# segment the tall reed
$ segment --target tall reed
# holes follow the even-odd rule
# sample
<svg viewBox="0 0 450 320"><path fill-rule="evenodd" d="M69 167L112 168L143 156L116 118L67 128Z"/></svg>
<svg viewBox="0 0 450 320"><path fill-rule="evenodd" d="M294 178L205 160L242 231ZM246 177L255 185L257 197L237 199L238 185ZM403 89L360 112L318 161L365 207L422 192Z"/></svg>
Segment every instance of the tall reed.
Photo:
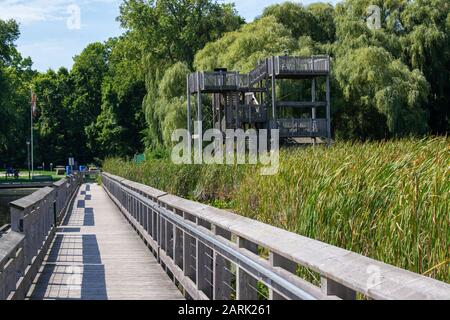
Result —
<svg viewBox="0 0 450 320"><path fill-rule="evenodd" d="M151 160L139 165L117 159L107 159L104 164L104 170L178 195L229 209L239 214L380 260L400 267L450 283L449 261L450 225L449 201L450 195L450 141L447 137L422 140L410 139L385 142L357 143L338 143L331 148L291 148L280 151L280 172L274 176L260 176L254 166L177 166L166 160Z"/></svg>

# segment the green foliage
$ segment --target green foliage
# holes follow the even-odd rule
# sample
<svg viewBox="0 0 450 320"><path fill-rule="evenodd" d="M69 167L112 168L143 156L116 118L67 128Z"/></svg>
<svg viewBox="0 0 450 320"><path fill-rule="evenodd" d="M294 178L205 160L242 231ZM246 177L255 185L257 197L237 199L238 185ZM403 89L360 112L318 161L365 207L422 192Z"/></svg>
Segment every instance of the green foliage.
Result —
<svg viewBox="0 0 450 320"><path fill-rule="evenodd" d="M123 2L120 9L121 13L119 19L123 27L131 31L141 42L144 49L151 56L154 61L163 61L169 65L181 61L191 65L193 61L195 53L207 43L218 39L223 33L234 30L244 21L238 16L232 4L220 4L216 1L206 0L189 0L185 1L165 0L153 1L129 0Z"/></svg>
<svg viewBox="0 0 450 320"><path fill-rule="evenodd" d="M26 157L26 136L29 131L29 117L30 112L29 105L30 93L29 86L34 73L31 69L31 60L28 58L23 58L17 50L15 46L15 42L19 36L19 29L17 23L11 20L7 21L0 20L0 165L3 166L7 165L20 166L24 165Z"/></svg>
<svg viewBox="0 0 450 320"><path fill-rule="evenodd" d="M72 90L67 96L65 104L69 111L68 115L70 120L66 127L69 143L72 147L71 153L81 162L85 162L91 160L98 151L98 149L86 146L93 146L84 128L92 125L101 111L102 99L102 86L108 70L109 50L108 46L101 43L94 43L87 46L80 55L74 58L74 64L70 73L70 77ZM79 143L81 141L86 143Z"/></svg>
<svg viewBox="0 0 450 320"><path fill-rule="evenodd" d="M104 76L99 88L100 98L96 117L92 123L84 128L88 139L87 145L95 158L102 159L109 155L125 156L134 154L143 149L141 142L142 138L141 132L144 128L144 116L141 108L142 100L145 94L144 76L141 67L141 55L140 50L132 37L126 35L117 39L112 39L104 44L108 59Z"/></svg>
<svg viewBox="0 0 450 320"><path fill-rule="evenodd" d="M420 0L416 0L409 5L402 11L400 16L405 28L405 34L401 39L403 55L402 59L413 68L417 68L423 72L430 85L430 92L428 102L426 106L430 114L430 125L433 131L439 133L446 133L449 129L450 107L450 98L449 94L450 90L450 35L448 25L450 13L450 2L447 0L434 0L428 1Z"/></svg>
<svg viewBox="0 0 450 320"><path fill-rule="evenodd" d="M251 218L334 245L422 274L444 281L450 281L448 270L449 254L448 250L450 187L448 179L449 174L450 140L446 138L419 140L411 139L386 142L356 143L338 143L331 148L294 148L281 150L279 174L272 176L255 175L255 166L181 166L172 164L169 160L149 160L139 165L117 159L109 159L102 164L105 171L184 197L220 206Z"/></svg>
<svg viewBox="0 0 450 320"><path fill-rule="evenodd" d="M105 170L175 194L231 209L250 217L448 282L448 250L449 142L447 138L419 140L414 139L364 144L339 142L332 148L282 150L280 174L272 177L255 176L255 166L177 166L168 161L172 130L186 127L186 76L192 69L207 70L222 67L248 72L262 59L287 52L298 55L331 54L333 63L331 74L333 126L337 140L373 140L431 133L445 134L449 131L450 80L450 13L448 0L344 0L335 7L322 3L305 6L291 2L270 6L253 22L245 24L232 5L209 0L127 0L122 3L119 20L126 31L121 37L89 45L74 60L73 69L38 73L31 70L31 60L20 55L15 46L20 27L13 21L0 21L0 165L25 165L26 141L29 135L30 86L37 92L39 113L35 123L36 162L63 164L70 154L85 163L115 156L125 158L145 151L147 161L138 165L114 158L104 162ZM286 81L277 87L278 96L293 99L308 99L309 84L296 85ZM381 7L382 29L372 31L366 23L368 5ZM323 83L318 83L318 94L323 94ZM205 115L210 110L205 100Z"/></svg>
<svg viewBox="0 0 450 320"><path fill-rule="evenodd" d="M171 137L172 133L175 129L186 128L186 100L184 96L186 91L186 75L190 72L186 64L179 62L168 68L163 77L159 80L159 72L151 73L149 70L147 82L147 95L144 99L143 107L145 111L147 123L149 124L146 140L149 147L167 146L172 146Z"/></svg>
<svg viewBox="0 0 450 320"><path fill-rule="evenodd" d="M322 3L316 3L306 8L300 4L292 2L285 2L282 4L276 4L266 8L263 13L263 17L274 16L279 23L283 24L286 28L292 32L292 36L296 39L305 36L310 36L314 41L321 42L334 42L335 30L333 18L334 16L334 10L331 5Z"/></svg>
<svg viewBox="0 0 450 320"><path fill-rule="evenodd" d="M446 23L450 4L447 0L434 0L430 1L418 0L412 1L396 0L392 1L382 0L375 1L363 0L348 0L336 6L336 24L338 41L333 45L338 63L341 57L345 59L349 50L373 46L382 48L391 53L394 59L398 59L417 75L416 69L423 73L428 84L427 100L422 104L422 108L425 112L423 116L428 122L428 126L433 133L448 133L449 117L449 96L450 88L449 84L450 56L450 40ZM372 4L378 5L381 9L382 23L382 30L370 30L365 24L364 19L367 15L367 7ZM426 92L422 90L415 96L422 96ZM400 130L397 134L402 134L406 130ZM405 104L402 109L408 110Z"/></svg>
<svg viewBox="0 0 450 320"><path fill-rule="evenodd" d="M195 68L199 70L212 70L218 67L222 67L243 72L247 72L254 68L257 62L269 56L279 54L283 54L286 50L291 51L296 48L296 43L289 30L281 24L273 17L266 17L249 24L244 25L240 30L228 33L218 40L210 43L197 53L194 64Z"/></svg>
<svg viewBox="0 0 450 320"><path fill-rule="evenodd" d="M417 70L412 72L402 63L398 60L394 60L388 52L378 47L366 47L349 51L343 59L338 60L335 66L335 77L340 84L346 101L362 109L373 109L380 113L386 118L386 122L390 135L424 134L427 130L427 117L421 106L427 101L428 87L425 77ZM368 131L361 127L361 132ZM362 126L361 122L357 125Z"/></svg>
<svg viewBox="0 0 450 320"><path fill-rule="evenodd" d="M137 74L145 80L146 94L141 99L143 115L139 115L139 119L145 118L147 126L140 128L141 138L147 148L157 148L166 147L171 144L171 134L173 129L185 127L186 119L185 97L185 77L192 65L195 53L209 42L218 39L225 33L237 29L244 22L237 14L233 4L220 4L216 1L206 0L196 1L192 0L186 1L164 0L154 1L128 0L121 5L120 23L128 31L126 36L137 50L139 62L135 64L141 68L130 75ZM124 82L131 79L120 79Z"/></svg>
<svg viewBox="0 0 450 320"><path fill-rule="evenodd" d="M69 148L66 133L66 128L70 127L69 111L66 107L65 102L71 91L70 82L70 75L67 69L62 68L56 72L50 70L46 73L37 75L33 80L32 86L34 91L39 98L39 111L34 123L34 128L36 133L35 140L36 162L39 163L45 162L48 166L51 163L59 164L64 164L66 159L69 155Z"/></svg>
<svg viewBox="0 0 450 320"><path fill-rule="evenodd" d="M313 3L306 8L313 15L315 22L316 28L315 33L317 37L317 41L322 42L328 42L333 43L336 38L336 27L334 21L334 8L332 5L323 3Z"/></svg>
<svg viewBox="0 0 450 320"><path fill-rule="evenodd" d="M15 47L15 42L18 38L20 33L18 24L14 20L10 20L6 21L0 19L0 65L10 64L15 56L17 55L17 51Z"/></svg>
<svg viewBox="0 0 450 320"><path fill-rule="evenodd" d="M244 26L238 31L227 34L217 41L208 44L196 54L195 68L211 70L219 65L248 72L259 59L288 50L297 55L331 54L333 58L332 95L333 129L337 138L350 139L382 139L396 136L421 135L430 132L447 133L449 124L449 65L450 51L448 32L448 0L423 1L419 0L410 2L401 0L388 1L346 0L334 7L319 3L307 7L291 2L271 6L265 9L262 18ZM368 7L374 4L381 8L382 29L378 30L369 29L366 22ZM278 91L286 92L289 88L295 91L293 87L279 88Z"/></svg>
<svg viewBox="0 0 450 320"><path fill-rule="evenodd" d="M169 100L175 98L182 96L186 93L186 76L190 71L186 64L179 62L168 68L164 75L159 84L158 91L159 96Z"/></svg>
<svg viewBox="0 0 450 320"><path fill-rule="evenodd" d="M87 124L94 121L100 110L102 94L101 90L103 81L108 69L109 52L107 46L101 43L94 43L87 46L80 55L74 58L74 64L71 73L71 80L76 91L74 92L73 96L75 100L70 104L70 107L86 117L87 117Z"/></svg>
<svg viewBox="0 0 450 320"><path fill-rule="evenodd" d="M334 7L323 2L305 6L291 1L270 6L255 21L245 24L232 5L210 0L193 1L157 0L127 0L122 3L119 20L126 31L121 37L89 45L75 58L72 70L51 71L39 74L31 70L31 59L21 57L15 46L20 27L13 21L0 21L0 149L2 165L26 162L26 140L29 135L29 89L32 84L37 91L39 116L36 120L36 162L64 162L70 153L83 163L114 155L125 157L148 151L167 149L171 146L171 131L186 126L185 76L193 69L206 70L222 67L246 72L251 70L260 59L288 52L295 55L331 54L332 58L332 119L335 138L367 140L415 135L448 133L450 112L450 17L448 0L344 0ZM308 99L309 84L297 85L287 80L277 87L278 96L294 99ZM372 30L366 24L369 4L381 7L381 30ZM207 120L211 115L210 102L205 98L204 114ZM54 157L45 150L49 148L55 148ZM323 94L323 83L318 83L319 94Z"/></svg>

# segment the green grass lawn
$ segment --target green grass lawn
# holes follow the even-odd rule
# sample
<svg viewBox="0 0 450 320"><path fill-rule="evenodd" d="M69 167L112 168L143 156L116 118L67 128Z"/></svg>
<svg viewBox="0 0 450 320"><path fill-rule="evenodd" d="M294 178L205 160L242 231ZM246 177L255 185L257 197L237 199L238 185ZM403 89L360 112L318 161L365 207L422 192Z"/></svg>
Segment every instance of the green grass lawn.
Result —
<svg viewBox="0 0 450 320"><path fill-rule="evenodd" d="M5 171L6 170L0 170L0 183L7 183L5 182L14 183L19 183L19 182L23 183L30 182L29 178L28 171L27 169L20 169L20 175L19 179L15 179L11 177L6 178ZM56 181L65 177L65 175L56 175L56 171L44 171L38 170L40 171L34 171L34 176L52 176L53 181Z"/></svg>

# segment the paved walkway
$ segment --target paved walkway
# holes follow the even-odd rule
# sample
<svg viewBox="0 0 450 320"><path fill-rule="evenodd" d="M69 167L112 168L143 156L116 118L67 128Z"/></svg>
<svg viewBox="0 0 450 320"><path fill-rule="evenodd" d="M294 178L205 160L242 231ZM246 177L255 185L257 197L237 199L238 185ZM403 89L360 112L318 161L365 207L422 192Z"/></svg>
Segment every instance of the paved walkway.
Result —
<svg viewBox="0 0 450 320"><path fill-rule="evenodd" d="M28 298L37 300L46 299L107 300L168 300L183 299L182 295L168 277L139 237L101 187L96 184L83 184L77 196L72 211L58 231L47 256L30 290Z"/></svg>

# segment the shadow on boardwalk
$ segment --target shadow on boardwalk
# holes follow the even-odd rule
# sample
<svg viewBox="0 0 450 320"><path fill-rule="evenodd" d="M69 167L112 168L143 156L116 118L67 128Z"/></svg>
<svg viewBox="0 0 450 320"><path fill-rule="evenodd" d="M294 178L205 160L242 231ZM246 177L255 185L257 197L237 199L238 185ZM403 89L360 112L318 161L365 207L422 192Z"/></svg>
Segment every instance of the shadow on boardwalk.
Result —
<svg viewBox="0 0 450 320"><path fill-rule="evenodd" d="M183 296L164 271L116 206L101 187L95 184L83 184L68 215L64 220L62 226L58 228L54 241L46 257L42 268L37 276L29 293L28 298L35 300L45 299L54 300L104 300L108 299L125 300L181 300Z"/></svg>
<svg viewBox="0 0 450 320"><path fill-rule="evenodd" d="M32 299L69 299L92 300L104 300L108 299L106 288L105 269L102 263L97 239L95 235L74 235L58 234L51 249L45 266L37 283L37 289L33 294Z"/></svg>

